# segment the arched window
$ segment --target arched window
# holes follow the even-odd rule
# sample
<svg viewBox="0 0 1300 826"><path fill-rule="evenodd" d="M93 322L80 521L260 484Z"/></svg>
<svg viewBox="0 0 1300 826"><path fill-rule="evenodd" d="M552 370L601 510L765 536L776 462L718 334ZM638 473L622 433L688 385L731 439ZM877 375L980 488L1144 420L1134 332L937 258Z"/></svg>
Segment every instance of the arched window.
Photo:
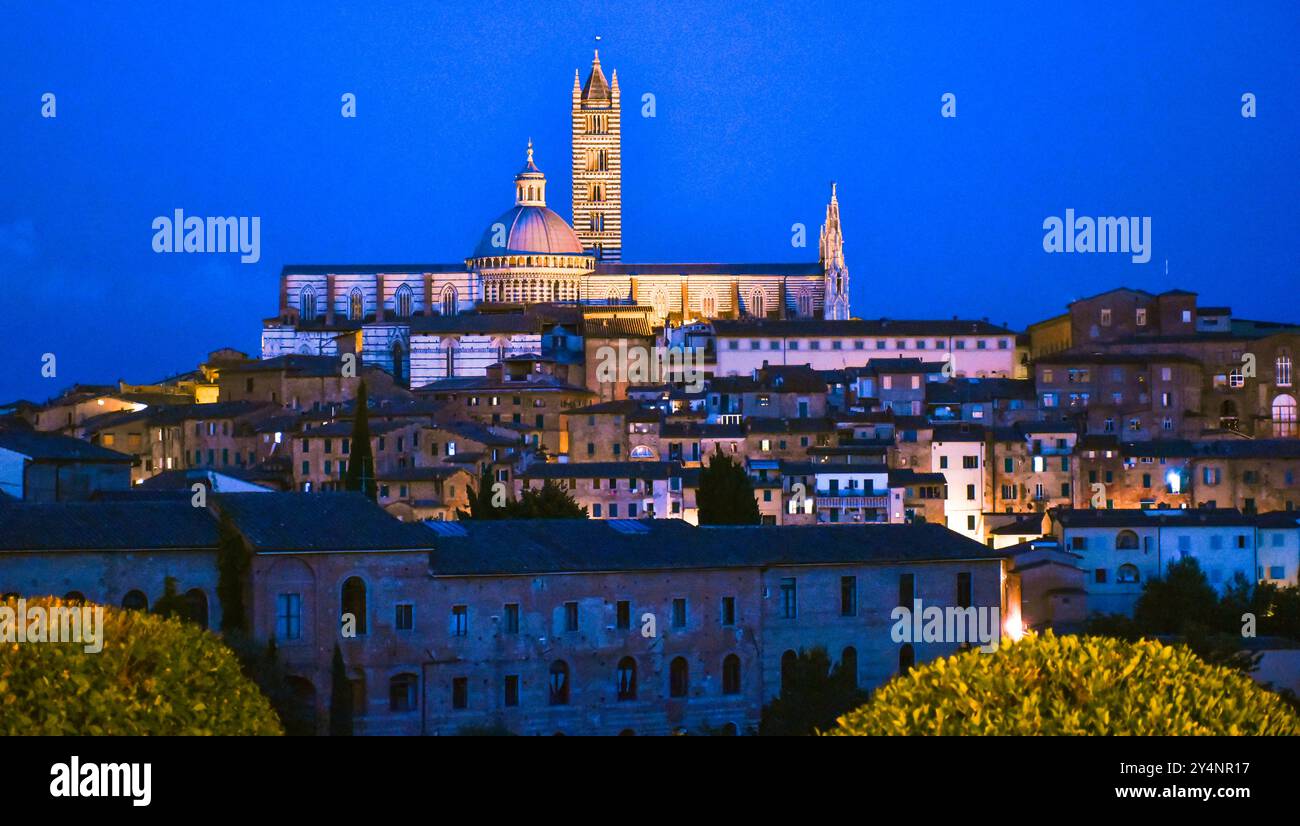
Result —
<svg viewBox="0 0 1300 826"><path fill-rule="evenodd" d="M667 295L663 289L657 289L652 300L652 305L656 314L660 318L666 318L669 312L669 305Z"/></svg>
<svg viewBox="0 0 1300 826"><path fill-rule="evenodd" d="M761 319L766 316L764 295L762 290L756 289L750 293L750 314Z"/></svg>
<svg viewBox="0 0 1300 826"><path fill-rule="evenodd" d="M392 346L393 375L396 382L400 384L405 381L405 363L404 350L400 341L395 341Z"/></svg>
<svg viewBox="0 0 1300 826"><path fill-rule="evenodd" d="M357 321L363 320L364 306L364 300L362 291L358 288L354 288L350 293L349 300L349 319Z"/></svg>
<svg viewBox="0 0 1300 826"><path fill-rule="evenodd" d="M208 600L204 591L195 588L188 590L184 596L185 609L188 619L206 630L209 626L209 613Z"/></svg>
<svg viewBox="0 0 1300 826"><path fill-rule="evenodd" d="M1279 387L1290 387L1292 384L1292 361L1288 351L1282 350L1277 354L1275 365L1275 385Z"/></svg>
<svg viewBox="0 0 1300 826"><path fill-rule="evenodd" d="M797 295L796 304L797 314L801 317L811 317L813 313L813 305L812 296L806 292L802 292Z"/></svg>
<svg viewBox="0 0 1300 826"><path fill-rule="evenodd" d="M612 305L622 304L621 294L617 289L611 288L607 293L607 304Z"/></svg>
<svg viewBox="0 0 1300 826"><path fill-rule="evenodd" d="M845 675L853 687L858 687L858 656L855 648L851 646L843 649L840 664L841 673Z"/></svg>
<svg viewBox="0 0 1300 826"><path fill-rule="evenodd" d="M418 678L415 674L405 673L394 676L390 680L390 710L394 712L405 712L417 710L418 705Z"/></svg>
<svg viewBox="0 0 1300 826"><path fill-rule="evenodd" d="M1239 421L1238 409L1234 400L1230 399L1225 399L1220 406L1220 427L1224 429L1233 430L1237 429Z"/></svg>
<svg viewBox="0 0 1300 826"><path fill-rule="evenodd" d="M631 657L625 657L619 661L617 671L617 700L622 701L636 700L637 695L637 669L635 660Z"/></svg>
<svg viewBox="0 0 1300 826"><path fill-rule="evenodd" d="M915 653L912 645L908 643L901 646L899 653L899 671L900 675L907 674L915 663Z"/></svg>
<svg viewBox="0 0 1300 826"><path fill-rule="evenodd" d="M314 321L317 316L316 307L316 296L314 288L310 286L306 286L301 289L299 307L301 319L307 321Z"/></svg>
<svg viewBox="0 0 1300 826"><path fill-rule="evenodd" d="M1293 437L1297 435L1297 409L1296 400L1292 395L1283 394L1275 397L1272 402L1273 435L1277 437Z"/></svg>
<svg viewBox="0 0 1300 826"><path fill-rule="evenodd" d="M794 650L788 650L782 655L781 662L781 670L780 674L781 682L781 691L784 692L791 687L794 677L794 673L797 662L798 656Z"/></svg>
<svg viewBox="0 0 1300 826"><path fill-rule="evenodd" d="M734 695L741 693L741 662L739 656L735 654L729 654L724 658L722 666L722 693L726 695Z"/></svg>
<svg viewBox="0 0 1300 826"><path fill-rule="evenodd" d="M449 284L443 288L441 302L443 315L455 315L458 310L458 297L456 289L453 285Z"/></svg>
<svg viewBox="0 0 1300 826"><path fill-rule="evenodd" d="M412 291L408 284L403 284L396 290L394 298L396 314L399 318L410 318L412 314Z"/></svg>
<svg viewBox="0 0 1300 826"><path fill-rule="evenodd" d="M716 316L716 298L712 292L706 292L701 298L701 315L707 318L712 318Z"/></svg>
<svg viewBox="0 0 1300 826"><path fill-rule="evenodd" d="M147 597L141 590L131 590L123 597L122 604L123 608L129 610L147 611L148 607L148 602Z"/></svg>
<svg viewBox="0 0 1300 826"><path fill-rule="evenodd" d="M642 445L633 447L629 455L631 459L638 460L651 460L655 459L655 454L652 448Z"/></svg>
<svg viewBox="0 0 1300 826"><path fill-rule="evenodd" d="M687 698L689 689L689 667L685 658L677 657L670 664L670 698Z"/></svg>
<svg viewBox="0 0 1300 826"><path fill-rule="evenodd" d="M1117 572L1117 582L1122 583L1137 583L1140 579L1139 569L1134 564L1125 564L1120 566Z"/></svg>
<svg viewBox="0 0 1300 826"><path fill-rule="evenodd" d="M570 676L568 664L560 659L551 664L549 671L549 705L568 705L570 700Z"/></svg>
<svg viewBox="0 0 1300 826"><path fill-rule="evenodd" d="M356 634L367 634L367 590L364 581L359 577L354 576L349 578L343 583L341 595L341 615L350 614L354 617Z"/></svg>
<svg viewBox="0 0 1300 826"><path fill-rule="evenodd" d="M1122 530L1117 534L1115 546L1117 550L1135 550L1139 548L1139 541L1138 536L1133 530Z"/></svg>

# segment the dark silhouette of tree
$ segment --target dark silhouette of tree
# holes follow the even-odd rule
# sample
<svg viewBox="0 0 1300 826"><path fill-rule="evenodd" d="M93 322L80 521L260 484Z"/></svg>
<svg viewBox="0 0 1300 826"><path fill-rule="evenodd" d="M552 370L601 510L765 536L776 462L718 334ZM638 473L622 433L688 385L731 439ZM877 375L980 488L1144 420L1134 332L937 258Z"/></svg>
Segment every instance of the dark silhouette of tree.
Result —
<svg viewBox="0 0 1300 826"><path fill-rule="evenodd" d="M546 479L541 489L524 488L520 500L509 502L506 509L511 513L509 518L530 519L585 519L588 515L586 509L575 501L555 480Z"/></svg>
<svg viewBox="0 0 1300 826"><path fill-rule="evenodd" d="M582 519L588 516L586 509L578 503L554 480L546 480L540 489L525 488L519 499L507 498L500 507L493 507L493 480L490 469L485 469L481 474L477 490L472 491L469 500L470 509L458 511L459 518L474 520L513 519Z"/></svg>
<svg viewBox="0 0 1300 826"><path fill-rule="evenodd" d="M223 633L248 632L245 593L251 562L251 551L235 528L229 516L223 513L218 524L218 576L217 593L221 608L221 626Z"/></svg>
<svg viewBox="0 0 1300 826"><path fill-rule="evenodd" d="M802 651L789 667L783 670L782 689L778 697L762 709L758 734L764 736L805 736L834 728L839 717L865 703L870 695L857 686L855 676L843 670L838 664L833 667L825 649L819 647L806 651Z"/></svg>
<svg viewBox="0 0 1300 826"><path fill-rule="evenodd" d="M336 643L334 647L332 666L332 684L330 710L330 736L353 736L353 686L346 673L346 668L340 646Z"/></svg>
<svg viewBox="0 0 1300 826"><path fill-rule="evenodd" d="M1169 564L1164 577L1147 581L1134 609L1134 622L1146 634L1170 634L1183 633L1189 620L1219 624L1215 621L1220 617L1219 598L1194 557L1189 556Z"/></svg>
<svg viewBox="0 0 1300 826"><path fill-rule="evenodd" d="M742 464L723 454L720 447L715 447L715 451L706 467L701 470L697 500L700 525L734 525L759 524L761 519L752 483Z"/></svg>
<svg viewBox="0 0 1300 826"><path fill-rule="evenodd" d="M345 479L345 489L349 491L359 491L373 500L377 500L377 486L368 417L368 401L366 384L363 379L359 384L355 401L353 427L351 438L351 447Z"/></svg>

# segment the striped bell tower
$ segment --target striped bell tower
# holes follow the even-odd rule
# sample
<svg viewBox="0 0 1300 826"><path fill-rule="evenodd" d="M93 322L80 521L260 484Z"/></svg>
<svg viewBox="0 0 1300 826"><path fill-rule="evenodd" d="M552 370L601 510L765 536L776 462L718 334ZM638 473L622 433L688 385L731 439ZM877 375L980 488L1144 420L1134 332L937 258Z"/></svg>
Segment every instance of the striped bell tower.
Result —
<svg viewBox="0 0 1300 826"><path fill-rule="evenodd" d="M612 83L607 82L596 51L586 83L581 85L577 69L572 90L572 225L584 249L593 251L599 260L618 261L622 259L621 208L621 105L617 72L613 72Z"/></svg>

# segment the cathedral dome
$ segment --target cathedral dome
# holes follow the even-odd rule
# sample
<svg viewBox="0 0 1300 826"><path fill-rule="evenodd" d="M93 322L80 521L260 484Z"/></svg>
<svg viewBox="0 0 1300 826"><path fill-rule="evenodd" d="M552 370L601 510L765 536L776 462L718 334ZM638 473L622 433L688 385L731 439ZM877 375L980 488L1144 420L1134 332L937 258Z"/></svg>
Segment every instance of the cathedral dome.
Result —
<svg viewBox="0 0 1300 826"><path fill-rule="evenodd" d="M575 232L563 218L545 206L525 205L518 204L497 219L488 227L474 252L473 258L520 253L561 254L583 254L584 250ZM499 223L504 230L496 228Z"/></svg>
<svg viewBox="0 0 1300 826"><path fill-rule="evenodd" d="M478 258L515 254L581 255L585 251L575 232L563 218L546 206L545 197L546 180L544 174L534 165L532 144L529 140L526 165L516 176L516 205L488 226L471 257Z"/></svg>

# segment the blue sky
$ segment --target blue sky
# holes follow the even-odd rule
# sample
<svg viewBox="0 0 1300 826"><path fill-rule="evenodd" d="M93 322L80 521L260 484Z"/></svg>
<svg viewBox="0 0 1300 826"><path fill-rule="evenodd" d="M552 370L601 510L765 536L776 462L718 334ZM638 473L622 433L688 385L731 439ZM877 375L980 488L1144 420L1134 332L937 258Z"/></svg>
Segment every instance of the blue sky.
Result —
<svg viewBox="0 0 1300 826"><path fill-rule="evenodd" d="M512 200L511 180L531 136L554 210L569 218L568 106L574 68L586 72L597 33L606 72L617 68L624 95L624 245L628 261L788 261L812 258L831 180L838 180L855 314L862 317L986 317L1020 326L1061 311L1070 299L1117 286L1198 290L1205 304L1230 305L1242 317L1300 320L1296 221L1300 213L1300 9L1292 2L1143 2L1133 9L1094 3L578 3L477 1L434 3L27 4L0 8L0 169L0 279L8 307L8 345L0 359L0 400L48 397L72 382L146 381L191 368L222 345L258 352L261 319L277 311L277 276L283 263L458 262ZM261 261L240 265L237 256L154 254L151 221L178 208L189 214L261 217ZM1042 221L1071 207L1080 215L1151 216L1152 262L1139 266L1123 255L1045 254ZM807 224L811 246L792 248L790 226ZM340 117L342 93L356 93L358 118ZM939 117L944 92L957 95L957 119ZM58 378L40 377L41 355L58 357ZM1257 96L1258 118L1241 118L1241 95ZM640 118L641 95L655 94L657 117ZM45 92L57 95L57 118L40 117Z"/></svg>

